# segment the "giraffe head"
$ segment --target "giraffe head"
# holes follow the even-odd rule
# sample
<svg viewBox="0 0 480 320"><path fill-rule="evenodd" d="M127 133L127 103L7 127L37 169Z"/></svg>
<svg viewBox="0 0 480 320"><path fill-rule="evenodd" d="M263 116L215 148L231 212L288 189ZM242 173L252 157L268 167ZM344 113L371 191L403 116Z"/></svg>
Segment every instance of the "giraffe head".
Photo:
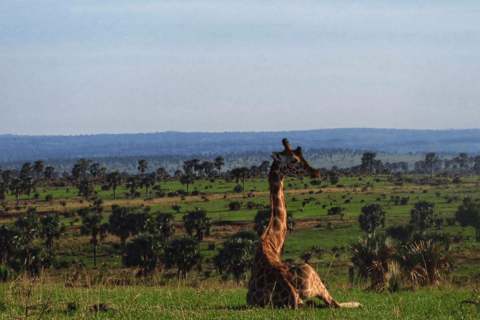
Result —
<svg viewBox="0 0 480 320"><path fill-rule="evenodd" d="M285 148L283 152L273 152L271 156L273 160L277 162L281 172L285 175L300 176L298 177L309 176L312 178L320 178L321 176L320 172L312 166L309 162L304 159L301 148L299 145L296 150L292 149L287 139L285 137L282 141Z"/></svg>

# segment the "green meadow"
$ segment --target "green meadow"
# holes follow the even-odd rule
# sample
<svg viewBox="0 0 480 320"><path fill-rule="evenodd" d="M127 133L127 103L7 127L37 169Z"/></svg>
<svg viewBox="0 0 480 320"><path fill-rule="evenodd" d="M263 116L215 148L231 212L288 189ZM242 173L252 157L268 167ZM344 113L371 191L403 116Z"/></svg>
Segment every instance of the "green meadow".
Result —
<svg viewBox="0 0 480 320"><path fill-rule="evenodd" d="M292 319L363 319L480 319L480 306L465 301L480 303L480 243L475 242L475 229L457 224L449 225L444 221L452 218L466 196L476 200L480 197L478 176L462 176L460 184L452 183L453 177L439 178L444 183L437 183L424 176L406 175L401 185L394 176L341 176L337 184L332 186L328 180L313 185L309 179L287 178L284 183L286 204L296 223L294 230L287 235L282 259L301 264L304 252L314 252L309 263L315 268L335 299L341 302L358 301L365 306L360 309L321 309L321 304L296 311L270 308L261 309L247 306L245 301L247 281L243 279L238 283L217 273L212 261L222 244L231 234L243 230L252 230L256 211L269 206L268 184L265 177L248 178L244 183L244 192L233 192L236 182L222 179L198 180L189 186L189 192L198 191L197 195L157 197L151 187L147 198L145 188L139 190L141 194L137 199L126 195L130 192L123 184L115 191L118 199L114 200L112 190L102 190L100 182L96 184L94 198L103 200L103 221L107 222L114 204L152 212L171 212L175 214L176 236L185 234L182 218L185 213L198 207L204 209L212 220L212 233L201 242L201 251L204 261L202 271L191 271L188 280L177 280L175 271L164 268L147 277L136 277L137 269L121 267L119 238L110 234L98 245L98 268L93 268L93 255L89 237L80 234L81 218L75 213L81 208L93 206L93 200L80 196L75 186L56 186L43 181L28 199L28 195L20 195L18 206L13 195L7 194L0 218L1 224L11 224L30 207L35 206L39 215L58 213L67 230L54 244L56 261L64 267L44 269L39 277L30 278L25 274L19 273L0 284L0 319L154 319ZM358 217L366 204L380 204L386 212L386 227L409 222L413 204L423 200L435 203L435 212L444 222L429 231L449 233L461 240L451 243L450 253L454 262L453 272L442 277L435 286L421 287L406 287L398 293L366 291L368 284L357 280L352 288L348 282L348 270L352 265L349 244L365 234L359 227ZM157 183L165 194L187 188L178 181L161 181ZM341 207L342 214L329 215L328 211L333 207ZM229 205L233 200L241 203L239 210L231 210ZM408 199L402 204L395 201L395 197ZM385 228L378 228L377 233L385 233ZM54 198L47 202L46 195L50 195ZM178 212L171 207L179 204Z"/></svg>

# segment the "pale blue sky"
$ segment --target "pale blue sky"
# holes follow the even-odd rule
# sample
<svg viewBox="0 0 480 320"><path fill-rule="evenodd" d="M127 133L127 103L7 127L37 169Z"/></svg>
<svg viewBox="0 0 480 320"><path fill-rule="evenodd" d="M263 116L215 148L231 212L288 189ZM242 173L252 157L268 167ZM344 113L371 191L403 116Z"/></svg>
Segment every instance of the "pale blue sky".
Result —
<svg viewBox="0 0 480 320"><path fill-rule="evenodd" d="M49 135L64 135L174 131L276 131L352 127L425 129L480 128L480 1L318 1L184 0L170 1L2 0L0 6L0 134Z"/></svg>

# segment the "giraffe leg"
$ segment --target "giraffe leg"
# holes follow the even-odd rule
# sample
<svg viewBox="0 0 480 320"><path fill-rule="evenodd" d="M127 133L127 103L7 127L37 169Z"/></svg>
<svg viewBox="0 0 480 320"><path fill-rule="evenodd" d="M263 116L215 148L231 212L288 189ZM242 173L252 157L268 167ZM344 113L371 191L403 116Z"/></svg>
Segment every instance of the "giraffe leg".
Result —
<svg viewBox="0 0 480 320"><path fill-rule="evenodd" d="M294 275L292 285L296 288L300 298L305 299L316 297L323 301L328 307L340 307L339 303L332 298L329 293L316 271L308 264L303 264L303 265L292 267L289 271Z"/></svg>

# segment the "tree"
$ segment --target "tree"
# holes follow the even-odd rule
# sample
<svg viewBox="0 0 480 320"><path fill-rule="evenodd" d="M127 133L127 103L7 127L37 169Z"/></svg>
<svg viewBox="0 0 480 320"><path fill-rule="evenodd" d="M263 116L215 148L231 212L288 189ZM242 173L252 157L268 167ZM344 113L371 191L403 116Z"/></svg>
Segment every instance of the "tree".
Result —
<svg viewBox="0 0 480 320"><path fill-rule="evenodd" d="M109 219L109 231L110 233L119 237L121 242L122 266L125 266L125 257L126 239L132 235L138 234L144 228L147 217L142 213L134 213L128 208L116 205L112 205L112 213Z"/></svg>
<svg viewBox="0 0 480 320"><path fill-rule="evenodd" d="M468 169L468 153L459 153L459 154L456 158L455 156L455 161L457 162L459 166L463 171L467 169Z"/></svg>
<svg viewBox="0 0 480 320"><path fill-rule="evenodd" d="M362 213L358 219L361 229L366 232L370 235L371 234L375 235L375 230L380 226L385 227L385 212L381 205L375 204L368 204L361 208Z"/></svg>
<svg viewBox="0 0 480 320"><path fill-rule="evenodd" d="M22 166L21 170L20 171L20 179L23 180L27 179L31 177L30 175L33 168L31 167L31 163L29 162L25 162Z"/></svg>
<svg viewBox="0 0 480 320"><path fill-rule="evenodd" d="M238 184L240 179L242 180L243 187L244 189L244 185L247 173L248 173L248 169L245 167L242 167L238 168L233 168L235 169L231 170L231 174L235 177L236 181L237 185Z"/></svg>
<svg viewBox="0 0 480 320"><path fill-rule="evenodd" d="M74 169L76 164L79 175L80 177L81 175L84 180L86 177L86 172L89 167L89 164L93 161L89 159L89 160L82 158L78 160L74 166ZM73 175L73 170L72 173Z"/></svg>
<svg viewBox="0 0 480 320"><path fill-rule="evenodd" d="M91 213L84 216L82 220L81 234L86 235L91 235L90 243L93 249L94 261L94 267L98 266L97 265L97 252L98 240L103 241L106 236L106 232L108 229L108 224L101 224L102 219L102 215L99 213Z"/></svg>
<svg viewBox="0 0 480 320"><path fill-rule="evenodd" d="M183 217L185 228L188 235L192 237L195 232L195 237L201 242L205 236L209 236L211 231L211 218L208 218L205 210L197 207L192 211L188 211Z"/></svg>
<svg viewBox="0 0 480 320"><path fill-rule="evenodd" d="M92 163L89 168L89 170L91 174L95 179L99 173L99 165L100 167L99 163Z"/></svg>
<svg viewBox="0 0 480 320"><path fill-rule="evenodd" d="M35 238L39 237L41 233L41 228L40 219L38 215L37 216L37 211L36 207L30 207L27 212L23 214L15 221L14 225L19 232L19 236L21 244L31 244Z"/></svg>
<svg viewBox="0 0 480 320"><path fill-rule="evenodd" d="M261 209L263 210L258 210L255 216L254 221L254 231L258 234L256 235L261 236L265 231L270 221L271 217L271 213L269 209ZM287 231L291 234L294 230L296 223L293 219L293 215L289 212L287 212Z"/></svg>
<svg viewBox="0 0 480 320"><path fill-rule="evenodd" d="M158 178L161 181L166 178L168 174L165 168L163 167L159 167L156 172L157 172Z"/></svg>
<svg viewBox="0 0 480 320"><path fill-rule="evenodd" d="M138 161L138 165L137 169L141 172L142 176L147 169L148 167L148 164L146 160L144 159L142 159Z"/></svg>
<svg viewBox="0 0 480 320"><path fill-rule="evenodd" d="M17 207L19 204L19 196L21 195L23 191L23 187L22 180L16 178L12 180L11 181L9 187L9 188L12 193L12 195L15 195L16 199Z"/></svg>
<svg viewBox="0 0 480 320"><path fill-rule="evenodd" d="M218 254L214 259L215 266L219 271L221 273L233 274L236 281L239 282L242 274L244 274L252 265L252 257L258 247L259 238L253 231L240 231L228 238L223 244L223 248L219 250Z"/></svg>
<svg viewBox="0 0 480 320"><path fill-rule="evenodd" d="M0 265L5 263L9 261L11 257L12 253L16 247L20 245L19 242L20 237L18 228L13 227L12 229L11 225L0 225Z"/></svg>
<svg viewBox="0 0 480 320"><path fill-rule="evenodd" d="M197 238L189 236L184 236L180 238L175 238L169 242L169 244L165 247L163 259L166 267L170 269L171 268L177 267L178 271L178 279L187 279L188 272L189 272L196 266L200 268L202 261L202 256L200 253L200 244Z"/></svg>
<svg viewBox="0 0 480 320"><path fill-rule="evenodd" d="M22 181L22 185L23 193L26 193L30 200L31 193L31 191L34 187L35 189L36 184L35 180L34 180L31 178L26 178Z"/></svg>
<svg viewBox="0 0 480 320"><path fill-rule="evenodd" d="M94 186L92 180L90 179L83 179L77 187L78 187L80 193L84 195L87 200L89 196L90 195L92 194L94 190Z"/></svg>
<svg viewBox="0 0 480 320"><path fill-rule="evenodd" d="M373 166L375 162L376 153L372 152L364 152L362 157L361 160L361 164L362 170L371 172L373 168Z"/></svg>
<svg viewBox="0 0 480 320"><path fill-rule="evenodd" d="M132 176L127 178L126 188L129 188L131 193L132 197L135 197L136 191L138 187L138 180L136 176Z"/></svg>
<svg viewBox="0 0 480 320"><path fill-rule="evenodd" d="M175 232L175 228L172 223L174 219L174 213L162 213L158 212L151 215L146 224L146 228L149 233L156 234L161 234L165 238L171 238Z"/></svg>
<svg viewBox="0 0 480 320"><path fill-rule="evenodd" d="M115 171L110 173L106 176L106 180L108 184L112 187L114 195L114 200L116 200L116 190L119 185L121 185L122 181L122 178L118 171Z"/></svg>
<svg viewBox="0 0 480 320"><path fill-rule="evenodd" d="M146 187L145 188L146 192L146 196L148 199L148 189L154 185L155 183L155 176L153 175L147 175L142 178L140 182L140 188Z"/></svg>
<svg viewBox="0 0 480 320"><path fill-rule="evenodd" d="M463 227L470 226L474 227L476 231L476 241L480 243L480 204L471 201L460 205L455 215L457 220Z"/></svg>
<svg viewBox="0 0 480 320"><path fill-rule="evenodd" d="M214 165L216 169L217 169L219 174L221 169L224 165L225 163L225 159L221 156L219 156L214 159Z"/></svg>
<svg viewBox="0 0 480 320"><path fill-rule="evenodd" d="M476 155L478 156L475 156L474 161L474 166L473 168L475 172L475 174L479 175L480 173L480 155Z"/></svg>
<svg viewBox="0 0 480 320"><path fill-rule="evenodd" d="M6 170L1 173L2 179L5 183L9 184L12 178L13 178L13 174L11 170Z"/></svg>
<svg viewBox="0 0 480 320"><path fill-rule="evenodd" d="M48 166L45 168L44 175L46 179L52 179L55 169L53 166Z"/></svg>
<svg viewBox="0 0 480 320"><path fill-rule="evenodd" d="M440 158L437 156L436 156L435 152L429 152L431 153L427 153L425 157L425 167L426 167L430 170L431 176L433 176L433 172L437 169L438 166L441 162Z"/></svg>
<svg viewBox="0 0 480 320"><path fill-rule="evenodd" d="M135 236L125 247L125 267L140 267L139 275L148 274L154 271L158 266L161 260L161 255L165 245L165 239L157 234L146 233Z"/></svg>
<svg viewBox="0 0 480 320"><path fill-rule="evenodd" d="M427 230L431 226L432 226L435 220L436 216L435 211L434 213L435 204L427 201L420 201L415 203L413 208L410 213L411 217L410 223L417 225L423 231Z"/></svg>
<svg viewBox="0 0 480 320"><path fill-rule="evenodd" d="M193 169L194 164L195 163L191 161L193 160L185 160L183 166L183 168L185 172L185 174L190 174Z"/></svg>
<svg viewBox="0 0 480 320"><path fill-rule="evenodd" d="M8 193L8 184L2 181L0 183L0 198L2 206L4 205L4 201L6 198L6 193Z"/></svg>
<svg viewBox="0 0 480 320"><path fill-rule="evenodd" d="M37 179L38 181L40 177L40 173L42 173L44 169L44 162L40 160L36 160L38 161L35 161L33 166L33 170L36 174L37 175Z"/></svg>
<svg viewBox="0 0 480 320"><path fill-rule="evenodd" d="M80 164L76 163L75 163L72 169L72 178L73 176L74 180L78 180L82 174L81 169L81 168Z"/></svg>
<svg viewBox="0 0 480 320"><path fill-rule="evenodd" d="M60 219L57 214L53 214L53 215L41 217L40 220L41 227L40 232L40 236L45 239L45 245L48 251L52 254L53 250L53 238L59 239L60 235L65 231L65 227L60 223Z"/></svg>
<svg viewBox="0 0 480 320"><path fill-rule="evenodd" d="M270 162L267 160L265 160L260 164L259 169L263 174L267 174L270 167Z"/></svg>
<svg viewBox="0 0 480 320"><path fill-rule="evenodd" d="M194 183L195 182L195 178L194 174L190 173L188 174L184 174L180 177L180 181L182 185L186 184L187 188L186 190L188 194L189 186L189 185Z"/></svg>
<svg viewBox="0 0 480 320"><path fill-rule="evenodd" d="M203 161L201 164L202 169L203 167L203 172L208 176L210 176L211 175L213 171L214 165L212 162L208 161Z"/></svg>

